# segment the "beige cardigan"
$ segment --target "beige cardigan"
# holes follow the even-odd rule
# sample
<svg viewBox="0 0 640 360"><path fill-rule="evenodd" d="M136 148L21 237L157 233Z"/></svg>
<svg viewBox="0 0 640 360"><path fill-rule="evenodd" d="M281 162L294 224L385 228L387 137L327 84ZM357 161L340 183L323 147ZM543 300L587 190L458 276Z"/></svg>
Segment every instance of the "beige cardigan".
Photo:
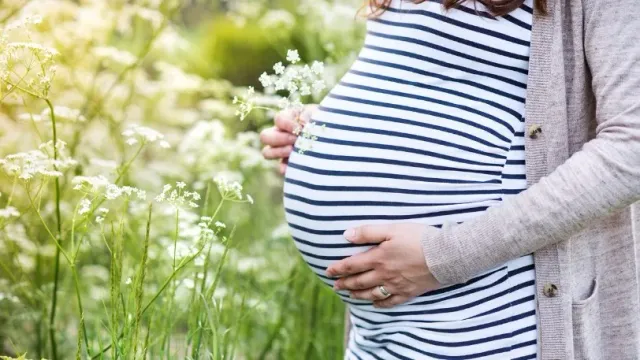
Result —
<svg viewBox="0 0 640 360"><path fill-rule="evenodd" d="M490 208L483 215L459 225L447 225L441 230L429 227L423 237L423 248L427 262L436 278L443 284L461 283L479 273L526 254L535 253L539 331L539 360L558 359L640 359L640 202L640 121L640 0L549 0L549 15L534 12L528 91L525 117L529 135L525 142L528 189L497 207Z"/></svg>

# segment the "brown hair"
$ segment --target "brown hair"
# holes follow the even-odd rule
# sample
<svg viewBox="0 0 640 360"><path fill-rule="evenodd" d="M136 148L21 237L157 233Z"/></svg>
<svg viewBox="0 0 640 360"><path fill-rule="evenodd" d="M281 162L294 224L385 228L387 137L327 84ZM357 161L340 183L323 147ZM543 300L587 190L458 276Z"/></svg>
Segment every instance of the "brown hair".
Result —
<svg viewBox="0 0 640 360"><path fill-rule="evenodd" d="M508 14L521 6L525 0L470 0L473 2L479 2L486 6L490 13L495 16L500 16ZM386 8L388 8L392 0L369 0L365 1L365 7L367 4L371 10L371 16L378 16L384 12ZM447 10L458 6L467 1L468 0L442 0L443 5ZM535 6L542 14L546 13L547 0L535 0ZM406 1L410 1L416 4L421 3L428 0L403 0Z"/></svg>

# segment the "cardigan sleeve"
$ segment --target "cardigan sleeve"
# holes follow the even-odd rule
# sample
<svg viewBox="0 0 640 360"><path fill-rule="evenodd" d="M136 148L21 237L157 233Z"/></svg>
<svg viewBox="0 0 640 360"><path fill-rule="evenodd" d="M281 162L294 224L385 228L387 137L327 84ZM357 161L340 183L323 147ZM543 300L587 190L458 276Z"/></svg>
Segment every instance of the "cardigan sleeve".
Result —
<svg viewBox="0 0 640 360"><path fill-rule="evenodd" d="M463 282L476 275L513 259L536 251L550 245L567 239L593 221L630 205L640 199L640 8L636 0L584 0L584 43L586 60L589 67L597 121L596 136L556 169L526 190L475 218L456 225L445 224L441 230L428 226L422 239L426 260L433 274L443 285Z"/></svg>

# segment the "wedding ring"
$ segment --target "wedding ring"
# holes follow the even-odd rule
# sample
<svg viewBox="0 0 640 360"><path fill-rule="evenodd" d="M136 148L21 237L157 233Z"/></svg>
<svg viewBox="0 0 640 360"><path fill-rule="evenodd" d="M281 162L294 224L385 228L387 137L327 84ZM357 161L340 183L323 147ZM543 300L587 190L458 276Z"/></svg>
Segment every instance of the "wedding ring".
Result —
<svg viewBox="0 0 640 360"><path fill-rule="evenodd" d="M378 288L381 294L386 298L392 295L388 292L384 286L380 285Z"/></svg>

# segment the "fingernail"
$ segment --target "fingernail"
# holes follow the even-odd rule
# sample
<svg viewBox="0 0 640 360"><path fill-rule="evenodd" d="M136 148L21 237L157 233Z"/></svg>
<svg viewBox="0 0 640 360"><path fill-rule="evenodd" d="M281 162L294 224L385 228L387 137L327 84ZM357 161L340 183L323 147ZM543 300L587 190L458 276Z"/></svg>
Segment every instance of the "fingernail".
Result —
<svg viewBox="0 0 640 360"><path fill-rule="evenodd" d="M349 229L344 232L344 236L347 240L352 241L355 239L356 232L355 229Z"/></svg>

